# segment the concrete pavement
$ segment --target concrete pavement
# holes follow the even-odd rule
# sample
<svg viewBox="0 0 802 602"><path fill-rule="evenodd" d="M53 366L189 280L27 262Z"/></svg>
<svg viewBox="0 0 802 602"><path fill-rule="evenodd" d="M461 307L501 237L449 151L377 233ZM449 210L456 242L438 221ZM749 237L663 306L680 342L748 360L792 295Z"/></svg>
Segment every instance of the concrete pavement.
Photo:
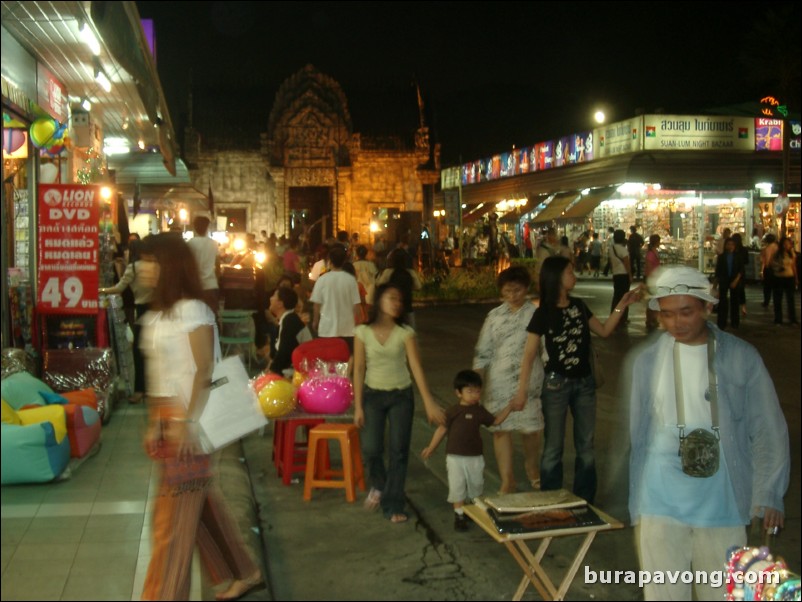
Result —
<svg viewBox="0 0 802 602"><path fill-rule="evenodd" d="M285 487L277 476L271 460L272 426L261 436L253 435L224 454L221 463L221 484L255 553L266 562L268 587L252 592L245 600L511 600L522 573L507 551L474 525L467 533L454 532L452 507L446 502L447 487L443 446L426 464L418 456L435 429L427 423L418 402L413 433L413 451L406 485L411 522L397 526L362 508L363 493L355 504L347 504L342 490L315 490L311 503L302 501L302 481ZM791 434L792 470L791 485L786 498L786 526L772 546L797 573L802 567L800 536L800 330L789 326L773 327L771 310L759 306L760 290L748 288L748 313L737 334L757 346L775 382ZM599 390L596 440L599 489L596 505L618 519L627 522L626 412L616 393L619 369L626 351L645 338L644 307L633 306L628 329L596 344L606 371L607 383ZM454 402L451 382L456 371L471 366L473 347L490 303L416 308L420 347L429 387L444 406ZM595 571L638 570L631 527L598 535L583 563ZM607 599L641 600L641 591L634 585L584 584L584 566L578 573L566 597L575 600ZM608 314L612 288L610 281L585 279L574 289L602 318ZM569 565L581 539L561 538L552 543L542 564L559 577ZM499 484L490 434L485 432L486 494L496 491ZM572 444L566 444L566 487L570 487L573 463ZM519 442L515 465L520 484L526 483ZM540 599L530 587L523 599Z"/></svg>

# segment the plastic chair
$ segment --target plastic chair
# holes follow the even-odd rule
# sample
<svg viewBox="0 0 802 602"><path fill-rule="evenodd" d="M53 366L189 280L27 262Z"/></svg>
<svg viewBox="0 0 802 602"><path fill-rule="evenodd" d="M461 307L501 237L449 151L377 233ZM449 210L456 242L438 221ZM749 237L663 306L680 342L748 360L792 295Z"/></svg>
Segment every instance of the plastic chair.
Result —
<svg viewBox="0 0 802 602"><path fill-rule="evenodd" d="M223 357L228 356L232 347L237 347L241 349L244 345L247 358L247 362L249 373L251 368L253 338L252 329L253 328L252 311L248 310L224 310L219 311L221 326L220 341Z"/></svg>
<svg viewBox="0 0 802 602"><path fill-rule="evenodd" d="M366 488L363 469L358 427L354 424L340 423L326 423L314 427L309 431L308 452L303 499L310 502L313 488L340 488L345 489L346 501L353 503L356 498L355 490L357 485L364 492ZM326 467L322 458L328 455L328 440L338 441L340 445L342 461L342 470L333 470ZM337 480L331 477L342 477Z"/></svg>

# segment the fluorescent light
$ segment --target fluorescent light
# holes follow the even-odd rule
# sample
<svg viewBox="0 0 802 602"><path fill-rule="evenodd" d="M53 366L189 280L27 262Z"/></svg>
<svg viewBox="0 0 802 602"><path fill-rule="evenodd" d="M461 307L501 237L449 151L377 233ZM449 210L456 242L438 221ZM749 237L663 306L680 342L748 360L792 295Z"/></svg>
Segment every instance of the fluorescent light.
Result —
<svg viewBox="0 0 802 602"><path fill-rule="evenodd" d="M85 21L80 24L79 32L81 39L92 51L93 55L98 56L100 55L100 45L92 30Z"/></svg>
<svg viewBox="0 0 802 602"><path fill-rule="evenodd" d="M84 110L88 112L91 111L92 106L91 102L88 98L84 97L81 102L81 106Z"/></svg>
<svg viewBox="0 0 802 602"><path fill-rule="evenodd" d="M101 69L96 72L95 77L96 82L104 89L107 93L111 91L111 83L110 81L102 69Z"/></svg>

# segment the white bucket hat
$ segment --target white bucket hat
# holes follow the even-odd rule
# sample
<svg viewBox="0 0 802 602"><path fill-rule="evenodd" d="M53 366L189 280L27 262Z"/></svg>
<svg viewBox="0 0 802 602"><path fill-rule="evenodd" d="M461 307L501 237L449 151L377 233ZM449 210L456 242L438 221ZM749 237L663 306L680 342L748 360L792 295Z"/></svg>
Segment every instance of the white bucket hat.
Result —
<svg viewBox="0 0 802 602"><path fill-rule="evenodd" d="M671 266L658 269L649 279L649 289L651 296L648 305L649 309L660 310L658 299L674 295L686 295L695 297L710 303L718 303L718 299L709 294L711 286L707 277L696 269L686 266Z"/></svg>

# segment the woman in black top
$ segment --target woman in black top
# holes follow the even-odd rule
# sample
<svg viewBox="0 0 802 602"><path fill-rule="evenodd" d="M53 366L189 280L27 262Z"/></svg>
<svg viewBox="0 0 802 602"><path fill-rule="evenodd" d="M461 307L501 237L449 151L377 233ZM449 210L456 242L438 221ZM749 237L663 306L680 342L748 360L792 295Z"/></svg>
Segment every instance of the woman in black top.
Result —
<svg viewBox="0 0 802 602"><path fill-rule="evenodd" d="M597 319L583 301L569 296L577 281L571 261L565 257L553 256L544 260L540 276L540 304L527 328L528 333L519 379L518 390L512 401L513 409L520 408L527 398L527 389L533 363L539 352L542 337L548 356L545 368L546 375L541 396L545 423L544 448L541 460L541 490L555 490L563 487L563 452L567 411L570 407L574 423L574 440L576 455L573 492L589 502L593 502L596 489L596 476L593 446L595 423L595 382L591 372L590 353L590 331L604 338L613 332L626 308L640 298L640 290L629 291L622 297L604 325Z"/></svg>

